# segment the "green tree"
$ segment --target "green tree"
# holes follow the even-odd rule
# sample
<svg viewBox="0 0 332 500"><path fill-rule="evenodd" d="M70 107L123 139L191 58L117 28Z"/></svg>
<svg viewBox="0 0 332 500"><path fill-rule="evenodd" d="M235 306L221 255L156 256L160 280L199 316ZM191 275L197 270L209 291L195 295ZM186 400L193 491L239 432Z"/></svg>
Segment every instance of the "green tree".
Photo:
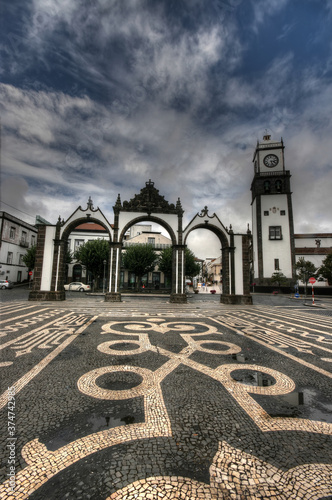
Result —
<svg viewBox="0 0 332 500"><path fill-rule="evenodd" d="M300 257L295 266L296 270L296 274L299 280L300 279L305 285L305 295L307 295L307 284L310 277L315 277L316 275L317 267L310 261L304 259L304 257Z"/></svg>
<svg viewBox="0 0 332 500"><path fill-rule="evenodd" d="M29 269L29 270L33 270L35 266L36 254L36 245L33 245L28 249L26 254L21 258L24 263ZM73 258L72 254L68 249L66 253L66 257L65 260L66 264L67 264L71 263Z"/></svg>
<svg viewBox="0 0 332 500"><path fill-rule="evenodd" d="M272 284L276 284L278 287L279 288L283 285L284 285L288 284L288 280L286 276L281 272L279 271L275 271L272 275L270 280Z"/></svg>
<svg viewBox="0 0 332 500"><path fill-rule="evenodd" d="M168 248L163 249L159 256L159 261L158 263L159 271L163 272L168 281L171 281L172 275L172 265L173 251L172 247L168 247Z"/></svg>
<svg viewBox="0 0 332 500"><path fill-rule="evenodd" d="M106 240L99 239L88 241L81 245L75 253L74 257L77 261L79 263L86 267L88 271L92 274L93 278L96 279L102 276L104 271L104 261L108 262L109 258L109 242Z"/></svg>
<svg viewBox="0 0 332 500"><path fill-rule="evenodd" d="M322 263L322 266L319 268L318 273L328 280L328 284L332 286L332 252L325 257L325 258Z"/></svg>
<svg viewBox="0 0 332 500"><path fill-rule="evenodd" d="M200 265L196 260L196 258L194 254L190 249L186 248L185 255L185 275L191 278L195 277L196 276L200 273L201 266Z"/></svg>
<svg viewBox="0 0 332 500"><path fill-rule="evenodd" d="M125 269L127 269L135 274L137 278L136 285L136 290L138 290L139 285L141 282L143 276L147 273L154 270L155 267L158 262L158 255L151 244L135 244L135 245L128 246L123 254L122 262Z"/></svg>
<svg viewBox="0 0 332 500"><path fill-rule="evenodd" d="M26 253L22 258L22 260L29 270L33 270L35 266L36 252L36 245L33 245L28 249Z"/></svg>
<svg viewBox="0 0 332 500"><path fill-rule="evenodd" d="M70 251L68 247L67 249L65 259L65 263L68 264L70 264L71 263L73 259L73 255L71 251Z"/></svg>
<svg viewBox="0 0 332 500"><path fill-rule="evenodd" d="M200 263L196 262L194 253L190 249L186 248L185 253L185 275L192 278L200 273ZM159 260L159 270L163 272L170 279L172 275L172 259L173 251L171 247L170 247L163 250L160 255Z"/></svg>

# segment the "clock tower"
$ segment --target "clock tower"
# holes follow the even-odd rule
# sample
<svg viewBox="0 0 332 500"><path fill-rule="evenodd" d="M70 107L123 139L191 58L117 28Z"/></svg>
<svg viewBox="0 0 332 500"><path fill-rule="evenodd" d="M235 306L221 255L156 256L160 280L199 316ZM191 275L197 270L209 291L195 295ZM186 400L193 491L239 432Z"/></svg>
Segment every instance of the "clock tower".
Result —
<svg viewBox="0 0 332 500"><path fill-rule="evenodd" d="M271 276L274 272L279 271L291 281L294 277L295 267L294 236L292 203L290 181L290 171L285 169L283 140L277 141L271 140L271 135L265 135L262 141L257 143L253 158L254 168L254 176L251 187L252 195L253 262L253 281L258 285L269 285Z"/></svg>

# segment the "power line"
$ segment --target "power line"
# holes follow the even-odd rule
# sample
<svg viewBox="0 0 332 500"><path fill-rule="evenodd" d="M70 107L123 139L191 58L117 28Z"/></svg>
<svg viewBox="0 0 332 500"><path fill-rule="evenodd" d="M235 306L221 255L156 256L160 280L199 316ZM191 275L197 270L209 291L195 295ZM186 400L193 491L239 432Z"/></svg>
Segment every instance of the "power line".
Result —
<svg viewBox="0 0 332 500"><path fill-rule="evenodd" d="M1 200L1 204L7 205L7 206L24 214L29 216L30 217L35 220L35 216L32 216L32 215L25 212L10 205L2 201Z"/></svg>

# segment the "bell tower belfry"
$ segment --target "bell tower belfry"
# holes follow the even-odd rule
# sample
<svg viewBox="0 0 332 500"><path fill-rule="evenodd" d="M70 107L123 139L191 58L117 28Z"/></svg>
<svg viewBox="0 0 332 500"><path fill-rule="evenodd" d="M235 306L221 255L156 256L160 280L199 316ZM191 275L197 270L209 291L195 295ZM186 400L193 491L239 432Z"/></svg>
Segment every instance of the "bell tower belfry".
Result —
<svg viewBox="0 0 332 500"><path fill-rule="evenodd" d="M294 253L294 239L293 216L290 180L290 171L285 169L284 150L283 140L277 141L272 140L270 135L265 135L262 141L257 143L253 158L254 168L254 177L251 185L252 197L253 263L254 272L253 279L256 285L269 285L272 274L278 270L291 280L294 275L295 258Z"/></svg>

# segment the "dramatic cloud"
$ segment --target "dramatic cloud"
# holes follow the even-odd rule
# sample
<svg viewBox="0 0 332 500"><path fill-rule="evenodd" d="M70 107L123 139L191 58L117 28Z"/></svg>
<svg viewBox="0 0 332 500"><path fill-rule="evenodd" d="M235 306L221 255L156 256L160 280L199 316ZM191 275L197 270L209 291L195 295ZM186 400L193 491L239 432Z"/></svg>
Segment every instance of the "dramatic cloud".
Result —
<svg viewBox="0 0 332 500"><path fill-rule="evenodd" d="M0 46L3 59L1 92L2 102L2 209L7 210L9 205L29 214L39 214L54 223L60 215L66 219L78 205L85 205L89 195L112 221L112 208L119 192L123 201L133 197L150 177L167 200L174 203L180 195L185 214L185 224L206 205L237 232L245 232L250 221L251 185L253 174L252 156L257 141L267 128L275 139L283 138L285 142L286 167L291 171L296 232L309 231L331 231L331 107L332 98L331 69L331 2L271 0L245 2L241 0L186 1L172 2L101 0L95 2L67 0L19 0L6 6L5 27ZM219 252L217 241L214 252Z"/></svg>

